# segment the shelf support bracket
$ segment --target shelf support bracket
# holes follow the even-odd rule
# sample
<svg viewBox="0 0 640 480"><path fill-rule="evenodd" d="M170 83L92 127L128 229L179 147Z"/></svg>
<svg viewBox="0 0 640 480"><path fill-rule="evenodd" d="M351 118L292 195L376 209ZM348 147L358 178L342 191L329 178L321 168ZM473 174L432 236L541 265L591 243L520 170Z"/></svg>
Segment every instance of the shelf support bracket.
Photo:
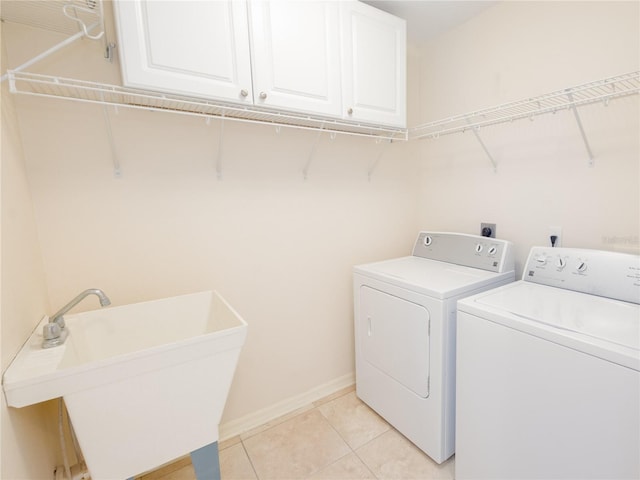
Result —
<svg viewBox="0 0 640 480"><path fill-rule="evenodd" d="M224 129L225 119L224 114L220 119L220 126L218 146L217 156L216 163L216 172L218 180L222 180L222 169L223 149Z"/></svg>
<svg viewBox="0 0 640 480"><path fill-rule="evenodd" d="M379 140L386 143L381 148L375 161L370 164L367 174L369 183L371 180L371 178L381 159L384 154L393 141L392 139L388 139L384 140Z"/></svg>
<svg viewBox="0 0 640 480"><path fill-rule="evenodd" d="M14 69L12 70L15 72L19 72L29 67L52 54L73 43L79 39L85 37L85 32L81 30L75 34L69 37L50 48L38 55L27 61ZM4 82L7 78L8 74L6 73L0 77L0 82ZM96 24L93 24L93 25L89 27L89 30L93 28Z"/></svg>
<svg viewBox="0 0 640 480"><path fill-rule="evenodd" d="M116 149L111 126L111 121L107 109L107 105L103 105L103 113L108 141L111 153L114 171L114 176L117 180L122 177L122 173L120 164Z"/></svg>
<svg viewBox="0 0 640 480"><path fill-rule="evenodd" d="M574 99L572 92L568 88L567 92L567 96L571 104L571 108L575 117L578 127L586 148L589 157L589 161L588 163L591 168L594 164L594 155L592 151L588 141L578 112L575 104Z"/></svg>
<svg viewBox="0 0 640 480"><path fill-rule="evenodd" d="M309 169L315 155L320 138L324 128L324 121L320 127L317 133L308 158L306 163L303 169L303 176L304 180L308 180L308 175Z"/></svg>
<svg viewBox="0 0 640 480"><path fill-rule="evenodd" d="M494 172L495 174L497 171L497 163L487 148L481 137L478 132L479 127L475 126L471 126L470 128L479 143L492 164ZM471 123L469 119L470 118L466 118L467 125Z"/></svg>

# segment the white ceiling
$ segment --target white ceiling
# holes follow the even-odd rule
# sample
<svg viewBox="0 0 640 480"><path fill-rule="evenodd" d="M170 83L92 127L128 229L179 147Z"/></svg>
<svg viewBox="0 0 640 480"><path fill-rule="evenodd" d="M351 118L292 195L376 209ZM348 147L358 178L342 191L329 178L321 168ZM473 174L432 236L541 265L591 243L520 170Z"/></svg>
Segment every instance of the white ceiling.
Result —
<svg viewBox="0 0 640 480"><path fill-rule="evenodd" d="M407 20L407 34L409 42L419 44L429 40L463 23L484 10L498 3L497 1L466 0L468 1L448 0L362 0L366 3L397 16Z"/></svg>
<svg viewBox="0 0 640 480"><path fill-rule="evenodd" d="M463 23L484 10L498 3L498 1L478 0L363 0L364 2L407 20L407 31L408 39L411 43L419 44L429 40ZM2 19L33 25L42 25L49 29L73 34L78 31L78 25L61 14L62 6L68 2L81 3L88 0L65 0L29 1L25 0L9 1L2 0Z"/></svg>

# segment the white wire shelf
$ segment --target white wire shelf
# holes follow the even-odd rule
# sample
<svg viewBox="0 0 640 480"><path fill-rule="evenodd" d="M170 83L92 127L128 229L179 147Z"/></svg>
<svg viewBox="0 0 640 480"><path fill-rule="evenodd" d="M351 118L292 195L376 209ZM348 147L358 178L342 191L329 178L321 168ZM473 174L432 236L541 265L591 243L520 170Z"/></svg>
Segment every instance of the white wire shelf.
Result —
<svg viewBox="0 0 640 480"><path fill-rule="evenodd" d="M235 121L257 123L283 127L371 137L386 140L407 140L407 130L402 128L391 128L344 122L333 119L262 110L255 107L241 106L211 102L191 97L161 93L73 79L10 70L7 73L12 93L79 101L121 107L178 113L206 117L218 118Z"/></svg>
<svg viewBox="0 0 640 480"><path fill-rule="evenodd" d="M450 134L472 130L477 131L479 128L513 121L518 119L531 118L538 115L555 112L566 109L574 109L580 106L601 102L606 103L611 99L640 93L640 71L626 74L584 84L532 98L505 104L424 124L408 129L408 139L431 139Z"/></svg>

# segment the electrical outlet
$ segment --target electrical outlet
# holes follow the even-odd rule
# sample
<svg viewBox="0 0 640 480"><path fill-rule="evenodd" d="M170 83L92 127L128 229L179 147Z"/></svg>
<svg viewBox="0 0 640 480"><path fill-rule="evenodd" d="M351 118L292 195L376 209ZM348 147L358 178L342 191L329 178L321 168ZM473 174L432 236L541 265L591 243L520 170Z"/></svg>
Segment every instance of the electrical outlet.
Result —
<svg viewBox="0 0 640 480"><path fill-rule="evenodd" d="M547 240L549 244L553 247L562 247L562 227L558 226L548 226L548 233Z"/></svg>
<svg viewBox="0 0 640 480"><path fill-rule="evenodd" d="M488 237L495 238L496 234L496 224L494 223L481 223L481 229L480 234L483 236Z"/></svg>

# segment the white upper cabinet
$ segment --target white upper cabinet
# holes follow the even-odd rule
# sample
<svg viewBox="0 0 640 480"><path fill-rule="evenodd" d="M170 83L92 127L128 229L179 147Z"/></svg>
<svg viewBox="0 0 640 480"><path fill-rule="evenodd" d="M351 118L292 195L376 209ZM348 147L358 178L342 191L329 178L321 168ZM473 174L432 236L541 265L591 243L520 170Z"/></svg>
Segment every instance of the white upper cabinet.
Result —
<svg viewBox="0 0 640 480"><path fill-rule="evenodd" d="M344 118L375 124L406 127L406 21L362 3L354 1L341 2L342 26L342 71L343 85L342 89Z"/></svg>
<svg viewBox="0 0 640 480"><path fill-rule="evenodd" d="M252 89L246 2L236 0L214 1L188 1L127 0L113 2L118 30L123 82L126 86L144 88L213 99L252 103Z"/></svg>
<svg viewBox="0 0 640 480"><path fill-rule="evenodd" d="M118 31L123 83L127 86L264 108L271 111L298 112L321 118L346 120L361 123L405 128L406 122L406 21L359 2L325 0L115 0L114 7Z"/></svg>
<svg viewBox="0 0 640 480"><path fill-rule="evenodd" d="M340 117L342 108L341 97L339 8L338 2L287 0L268 1L259 0L250 2L251 51L253 71L254 105Z"/></svg>

